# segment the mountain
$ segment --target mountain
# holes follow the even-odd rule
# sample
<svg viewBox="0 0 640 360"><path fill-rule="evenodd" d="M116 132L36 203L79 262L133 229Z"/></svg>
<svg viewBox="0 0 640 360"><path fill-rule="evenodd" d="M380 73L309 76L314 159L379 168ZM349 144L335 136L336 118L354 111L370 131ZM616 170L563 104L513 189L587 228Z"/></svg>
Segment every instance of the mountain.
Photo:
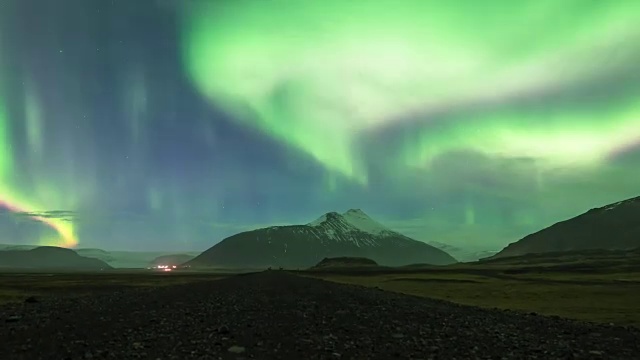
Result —
<svg viewBox="0 0 640 360"><path fill-rule="evenodd" d="M76 252L83 256L94 258L104 261L114 268L146 268L156 259L163 256L173 255L171 252L153 251L143 252L145 251L108 251L100 249L82 248L84 249L77 249ZM187 252L183 254L192 258L199 254L195 252Z"/></svg>
<svg viewBox="0 0 640 360"><path fill-rule="evenodd" d="M109 251L97 248L79 248L73 250L79 255L84 257L97 259L102 261L114 268L145 268L157 258L164 256L169 256L174 254L172 252L164 251ZM28 250L40 247L37 245L27 245L5 244L0 244L0 251L17 250ZM180 255L189 256L192 258L201 253L190 251L188 252L181 252ZM188 258L184 258L184 261L188 261Z"/></svg>
<svg viewBox="0 0 640 360"><path fill-rule="evenodd" d="M38 245L27 245L7 244L0 244L0 251L17 250L30 250L38 247Z"/></svg>
<svg viewBox="0 0 640 360"><path fill-rule="evenodd" d="M555 224L538 232L531 234L516 242L509 245L492 258L516 256L527 254L570 251L594 249L619 250L633 249L640 247L640 197L636 197L598 208L594 208L576 217Z"/></svg>
<svg viewBox="0 0 640 360"><path fill-rule="evenodd" d="M150 266L167 265L174 265L176 266L181 265L193 259L194 256L187 254L172 254L160 256L152 260L149 264Z"/></svg>
<svg viewBox="0 0 640 360"><path fill-rule="evenodd" d="M362 257L370 259L383 266L399 266L417 263L440 265L455 263L455 259L442 250L390 230L372 219L360 210L352 209L342 214L331 212L306 225L276 226L244 232L228 237L204 252L186 264L193 267L248 268L280 267L289 268L308 268L316 264L324 258L341 257Z"/></svg>
<svg viewBox="0 0 640 360"><path fill-rule="evenodd" d="M107 263L112 263L116 259L107 251L101 249L93 248L82 248L80 249L75 249L76 253L82 256L91 258L95 258L103 261Z"/></svg>
<svg viewBox="0 0 640 360"><path fill-rule="evenodd" d="M107 263L97 259L84 257L79 255L74 251L69 249L49 246L43 246L28 250L8 250L0 251L0 268L23 269L54 269L77 270L102 270L112 268Z"/></svg>
<svg viewBox="0 0 640 360"><path fill-rule="evenodd" d="M429 241L426 243L444 251L449 254L457 260L461 262L472 262L477 261L481 259L490 257L494 255L500 251L475 248L461 248L451 245L442 243L435 241Z"/></svg>

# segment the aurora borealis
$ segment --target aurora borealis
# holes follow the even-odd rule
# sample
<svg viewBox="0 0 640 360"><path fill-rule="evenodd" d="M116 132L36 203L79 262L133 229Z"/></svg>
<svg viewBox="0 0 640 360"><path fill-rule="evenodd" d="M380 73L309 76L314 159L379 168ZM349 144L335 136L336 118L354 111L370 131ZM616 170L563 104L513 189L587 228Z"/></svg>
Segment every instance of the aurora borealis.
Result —
<svg viewBox="0 0 640 360"><path fill-rule="evenodd" d="M69 0L57 5L34 0L9 0L0 4L0 243L40 243L111 249L204 249L236 231L271 224L305 223L328 211L362 208L377 220L416 239L479 249L497 249L529 233L587 210L640 194L640 25L640 4L634 1L552 0L502 1L366 0L342 1L259 0L129 1Z"/></svg>

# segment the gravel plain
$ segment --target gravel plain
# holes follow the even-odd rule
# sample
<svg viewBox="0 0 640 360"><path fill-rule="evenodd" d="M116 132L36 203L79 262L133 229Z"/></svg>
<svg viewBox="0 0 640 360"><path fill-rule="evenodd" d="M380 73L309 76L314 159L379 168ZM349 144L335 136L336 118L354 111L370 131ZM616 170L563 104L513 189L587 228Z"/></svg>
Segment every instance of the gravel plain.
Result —
<svg viewBox="0 0 640 360"><path fill-rule="evenodd" d="M79 297L50 296L17 304L7 304L0 307L0 353L2 359L256 359L587 359L640 359L640 332L637 328L585 323L558 318L500 310L483 309L392 293L380 290L296 276L283 271L267 271L259 273L233 276L222 280L153 288L122 289L110 293Z"/></svg>

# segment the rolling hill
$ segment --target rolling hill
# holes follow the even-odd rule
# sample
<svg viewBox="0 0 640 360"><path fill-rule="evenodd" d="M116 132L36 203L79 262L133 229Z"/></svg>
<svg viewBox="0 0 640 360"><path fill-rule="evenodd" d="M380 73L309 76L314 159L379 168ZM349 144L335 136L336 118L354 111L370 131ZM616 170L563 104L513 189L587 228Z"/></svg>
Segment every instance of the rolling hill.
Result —
<svg viewBox="0 0 640 360"><path fill-rule="evenodd" d="M85 257L78 255L75 251L64 248L48 246L43 246L28 250L8 250L0 251L0 268L5 269L54 269L77 270L104 270L113 268L106 263L98 259Z"/></svg>

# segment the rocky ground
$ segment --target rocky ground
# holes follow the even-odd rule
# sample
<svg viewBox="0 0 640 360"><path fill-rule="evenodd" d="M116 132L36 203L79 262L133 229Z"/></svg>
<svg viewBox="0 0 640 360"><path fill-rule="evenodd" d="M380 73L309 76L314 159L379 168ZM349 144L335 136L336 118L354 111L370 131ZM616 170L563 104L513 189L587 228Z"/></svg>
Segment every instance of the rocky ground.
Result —
<svg viewBox="0 0 640 360"><path fill-rule="evenodd" d="M299 359L580 359L640 359L640 333L637 329L580 323L562 319L495 310L487 310L353 286L294 276L280 270L237 276L217 281L149 289L124 290L112 293L78 298L48 297L43 300L0 306L0 352L2 359Z"/></svg>

